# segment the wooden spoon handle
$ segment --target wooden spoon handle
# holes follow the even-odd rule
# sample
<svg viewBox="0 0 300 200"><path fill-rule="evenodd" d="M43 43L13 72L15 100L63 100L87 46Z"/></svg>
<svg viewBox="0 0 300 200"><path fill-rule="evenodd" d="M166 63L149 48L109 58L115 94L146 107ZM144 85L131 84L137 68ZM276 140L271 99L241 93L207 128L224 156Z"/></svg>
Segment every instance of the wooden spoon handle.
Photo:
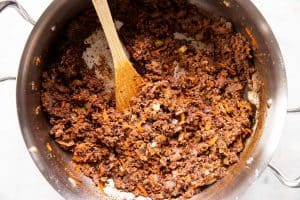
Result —
<svg viewBox="0 0 300 200"><path fill-rule="evenodd" d="M129 60L124 52L122 45L119 38L112 18L107 0L92 0L93 3L100 21L111 51L114 63L114 67L116 67L120 66L124 62Z"/></svg>

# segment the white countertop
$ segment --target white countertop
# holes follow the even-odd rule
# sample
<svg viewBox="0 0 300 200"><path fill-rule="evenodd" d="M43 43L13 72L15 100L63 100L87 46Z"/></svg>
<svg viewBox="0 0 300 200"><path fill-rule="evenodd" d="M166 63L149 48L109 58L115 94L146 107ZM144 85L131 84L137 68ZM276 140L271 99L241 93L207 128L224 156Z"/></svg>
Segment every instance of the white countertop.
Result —
<svg viewBox="0 0 300 200"><path fill-rule="evenodd" d="M0 86L0 154L1 161L0 168L0 200L63 200L56 191L48 184L32 161L27 151L19 128L15 103L15 81L0 83ZM279 42L285 60L287 71L289 87L289 107L300 106L300 77L300 69L298 60L300 57L299 49L300 43L300 0L253 0L270 24ZM32 28L32 26L23 20L13 9L9 8L0 14L0 25L2 28L0 32L0 77L7 75L16 76L20 57L27 38ZM297 130L300 130L300 113L288 116L281 142L275 155L272 162L290 176L295 177L300 174L300 147L298 144L300 140L300 135ZM265 199L279 200L283 199L288 200L300 200L300 189L290 189L282 186L268 169L263 174L248 190L242 200ZM34 19L38 18L52 0L18 0L28 11Z"/></svg>

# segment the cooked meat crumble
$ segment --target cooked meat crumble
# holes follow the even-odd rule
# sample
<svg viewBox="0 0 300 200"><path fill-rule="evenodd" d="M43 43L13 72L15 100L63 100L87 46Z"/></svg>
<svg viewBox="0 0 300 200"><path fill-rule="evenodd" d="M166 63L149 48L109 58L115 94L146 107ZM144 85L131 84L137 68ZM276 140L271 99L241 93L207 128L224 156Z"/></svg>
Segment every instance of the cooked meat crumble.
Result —
<svg viewBox="0 0 300 200"><path fill-rule="evenodd" d="M43 70L41 98L44 111L48 114L51 127L50 133L60 146L72 154L72 160L80 166L81 171L98 185L103 186L109 178L113 179L117 188L137 195L148 196L154 199L166 199L180 197L188 198L224 177L229 167L238 162L246 141L251 135L254 122L255 108L245 97L245 90L252 85L251 77L255 71L251 54L251 46L242 34L234 31L231 23L224 18L204 14L183 0L172 0L162 5L159 1L112 1L111 6L114 17L124 23L119 32L120 37L130 56L132 62L147 83L142 86L138 97L132 99L132 107L122 112L116 112L115 105L114 92L104 92L105 81L95 75L95 68L107 67L105 62L89 70L81 56L87 47L84 41L92 32L100 28L95 12L91 9L82 14L67 25L54 47L57 53L52 55L48 67Z"/></svg>

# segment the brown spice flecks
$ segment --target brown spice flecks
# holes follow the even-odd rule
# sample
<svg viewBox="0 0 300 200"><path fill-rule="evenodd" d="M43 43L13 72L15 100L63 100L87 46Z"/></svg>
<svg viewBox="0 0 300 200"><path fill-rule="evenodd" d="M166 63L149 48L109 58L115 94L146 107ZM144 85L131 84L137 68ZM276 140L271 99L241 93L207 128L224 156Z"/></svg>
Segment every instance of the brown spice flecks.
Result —
<svg viewBox="0 0 300 200"><path fill-rule="evenodd" d="M40 67L41 61L41 56L35 56L33 59L33 61L34 65L38 67L39 65Z"/></svg>
<svg viewBox="0 0 300 200"><path fill-rule="evenodd" d="M41 106L37 106L34 110L35 115L39 115L41 111Z"/></svg>
<svg viewBox="0 0 300 200"><path fill-rule="evenodd" d="M46 143L46 147L49 152L52 152L53 150L50 144L51 143Z"/></svg>
<svg viewBox="0 0 300 200"><path fill-rule="evenodd" d="M245 30L246 33L250 39L250 40L253 50L257 50L259 47L259 46L256 39L255 38L252 31L249 27L246 27ZM250 48L249 51L251 50Z"/></svg>
<svg viewBox="0 0 300 200"><path fill-rule="evenodd" d="M87 11L74 20L62 31L61 38L54 47L58 53L52 59L47 68L43 69L41 98L44 112L48 113L51 127L50 134L62 148L72 153L73 160L84 174L92 178L99 188L103 188L108 179L113 178L116 188L139 195L149 196L154 199L168 199L182 196L186 198L198 193L208 186L226 176L229 167L238 162L240 154L243 151L246 139L251 136L255 109L245 97L245 89L252 83L251 76L255 72L249 43L241 33L234 32L231 22L221 17L217 17L201 14L195 6L187 4L185 0L170 0L165 5L156 0L122 1L113 0L111 6L114 18L124 23L119 32L120 37L130 56L132 62L147 83L141 90L138 97L132 100L134 106L121 113L115 110L114 94L105 92L104 80L98 79L94 69L89 69L81 57L87 46L83 42L91 33L99 28L98 20L93 10ZM190 39L174 38L176 32Z"/></svg>

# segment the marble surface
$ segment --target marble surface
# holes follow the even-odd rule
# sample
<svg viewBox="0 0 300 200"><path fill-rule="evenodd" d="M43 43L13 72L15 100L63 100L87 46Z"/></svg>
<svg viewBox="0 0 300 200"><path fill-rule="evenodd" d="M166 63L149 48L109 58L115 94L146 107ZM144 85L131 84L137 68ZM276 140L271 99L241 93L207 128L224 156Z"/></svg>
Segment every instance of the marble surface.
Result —
<svg viewBox="0 0 300 200"><path fill-rule="evenodd" d="M1 160L0 171L0 200L63 200L57 193L46 181L33 163L27 151L20 132L16 113L15 102L15 81L0 83L0 156ZM300 18L300 0L287 0L283 1L275 0L253 0L270 24L280 44L284 57L287 69L289 88L289 107L300 106L300 80L298 77L300 73L300 68L298 65L299 54L298 48L300 44L300 28L299 24ZM0 77L6 75L16 75L20 58L24 45L32 27L19 16L13 9L9 8L0 14L0 26L2 27L0 33ZM287 175L294 177L300 174L300 147L298 144L300 140L300 135L297 130L300 130L300 114L294 114L288 116L282 139L272 161L275 165L284 170ZM300 200L300 189L290 189L281 185L268 169L262 175L247 191L242 200L265 199L282 200ZM52 0L18 0L27 9L34 19L38 18Z"/></svg>

